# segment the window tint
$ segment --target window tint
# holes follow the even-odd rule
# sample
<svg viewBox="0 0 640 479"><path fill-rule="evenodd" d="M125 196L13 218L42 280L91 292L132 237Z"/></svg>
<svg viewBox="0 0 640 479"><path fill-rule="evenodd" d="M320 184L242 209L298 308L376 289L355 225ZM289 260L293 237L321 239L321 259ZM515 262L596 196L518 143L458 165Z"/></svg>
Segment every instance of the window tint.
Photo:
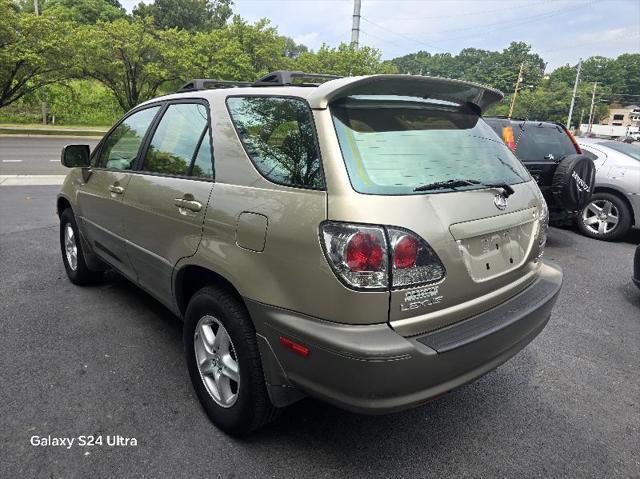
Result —
<svg viewBox="0 0 640 479"><path fill-rule="evenodd" d="M359 100L351 98L342 103L331 105L331 112L342 153L353 188L359 192L371 194L394 194L399 195L424 194L413 190L418 186L456 179L473 179L485 184L504 182L511 184L527 181L531 178L523 166L489 126L474 113L457 107L422 104L416 101ZM451 188L429 192L431 193L450 192ZM471 189L481 187L473 185L456 189Z"/></svg>
<svg viewBox="0 0 640 479"><path fill-rule="evenodd" d="M109 136L103 144L97 164L98 167L120 170L130 170L134 165L140 145L145 134L154 117L161 107L157 106L142 110L131 115L121 122Z"/></svg>
<svg viewBox="0 0 640 479"><path fill-rule="evenodd" d="M191 176L201 177L205 177L209 178L213 176L212 153L210 140L206 129L205 129L195 160L192 170Z"/></svg>
<svg viewBox="0 0 640 479"><path fill-rule="evenodd" d="M554 125L548 125L540 126L535 123L527 123L522 129L522 123L518 125L514 125L514 133L516 140L518 137L516 154L523 162L539 162L550 161L544 157L552 154L555 160L559 160L563 157L569 155L576 154L576 149L567 133L560 126Z"/></svg>
<svg viewBox="0 0 640 479"><path fill-rule="evenodd" d="M198 152L201 161L193 168L194 176L204 177L211 176L212 168L210 150L203 149L201 155L198 149L201 143L209 143L209 139L206 134L208 124L207 109L203 104L173 104L168 107L158 125L147 150L143 170L155 173L180 176L187 176L191 174L192 165Z"/></svg>
<svg viewBox="0 0 640 479"><path fill-rule="evenodd" d="M232 119L249 156L258 170L267 178L273 182L292 186L312 188L322 188L324 185L319 154L316 145L314 128L309 109L304 101L297 99L273 97L230 97L227 101Z"/></svg>

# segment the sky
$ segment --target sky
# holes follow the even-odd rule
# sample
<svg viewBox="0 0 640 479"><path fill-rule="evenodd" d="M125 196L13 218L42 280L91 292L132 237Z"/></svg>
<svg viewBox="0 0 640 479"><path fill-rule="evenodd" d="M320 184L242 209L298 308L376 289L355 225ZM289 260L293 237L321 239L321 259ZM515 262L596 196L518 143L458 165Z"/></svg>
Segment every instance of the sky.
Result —
<svg viewBox="0 0 640 479"><path fill-rule="evenodd" d="M385 60L422 50L434 53L448 52L455 54L467 47L496 51L501 51L513 41L524 41L548 63L547 72L565 64L576 64L578 59L596 55L614 57L624 53L640 53L640 0L362 0L360 44L380 49ZM234 0L234 12L251 22L267 17L280 33L315 50L324 43L335 47L342 41L350 42L353 7L353 0ZM121 0L122 5L130 11L140 0Z"/></svg>

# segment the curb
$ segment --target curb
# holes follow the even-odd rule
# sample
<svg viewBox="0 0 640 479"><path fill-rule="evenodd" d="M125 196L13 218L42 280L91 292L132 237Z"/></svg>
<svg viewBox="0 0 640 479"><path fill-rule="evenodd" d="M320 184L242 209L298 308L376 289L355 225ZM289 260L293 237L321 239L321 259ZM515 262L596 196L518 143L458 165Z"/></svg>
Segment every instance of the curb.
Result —
<svg viewBox="0 0 640 479"><path fill-rule="evenodd" d="M0 135L25 136L62 136L77 137L82 136L102 138L103 135L106 134L107 130L85 130L77 129L79 130L71 129L39 129L12 127L4 127L0 126Z"/></svg>
<svg viewBox="0 0 640 479"><path fill-rule="evenodd" d="M67 175L0 175L0 187L9 186L57 186L62 185L66 176Z"/></svg>

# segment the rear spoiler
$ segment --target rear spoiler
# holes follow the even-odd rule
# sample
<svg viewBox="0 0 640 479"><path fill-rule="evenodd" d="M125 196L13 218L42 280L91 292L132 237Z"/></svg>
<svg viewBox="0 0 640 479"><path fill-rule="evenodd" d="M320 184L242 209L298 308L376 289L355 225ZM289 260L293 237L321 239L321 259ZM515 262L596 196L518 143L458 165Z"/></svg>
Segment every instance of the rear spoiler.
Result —
<svg viewBox="0 0 640 479"><path fill-rule="evenodd" d="M478 109L480 114L490 106L502 100L503 93L495 89L471 82L435 77L393 74L377 75L341 78L321 84L307 99L312 109L325 109L332 102L345 97L355 95L390 95L409 96L449 101L460 104L470 103Z"/></svg>

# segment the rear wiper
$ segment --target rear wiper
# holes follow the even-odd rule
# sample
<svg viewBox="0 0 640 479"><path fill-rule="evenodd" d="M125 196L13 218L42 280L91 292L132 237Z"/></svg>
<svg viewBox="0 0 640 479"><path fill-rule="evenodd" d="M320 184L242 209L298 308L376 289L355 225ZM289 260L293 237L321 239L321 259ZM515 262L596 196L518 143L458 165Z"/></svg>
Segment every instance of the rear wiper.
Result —
<svg viewBox="0 0 640 479"><path fill-rule="evenodd" d="M453 188L474 185L478 185L482 183L478 180L468 179L452 179L446 181L436 182L428 184L418 186L412 191L418 192L423 191L427 191L441 189L448 189Z"/></svg>
<svg viewBox="0 0 640 479"><path fill-rule="evenodd" d="M477 180L471 179L453 179L448 181L436 182L419 186L413 189L417 192L443 189L454 189L458 187L477 185L488 188L496 188L502 190L502 195L507 198L516 192L508 183L504 182L489 184L483 183Z"/></svg>

